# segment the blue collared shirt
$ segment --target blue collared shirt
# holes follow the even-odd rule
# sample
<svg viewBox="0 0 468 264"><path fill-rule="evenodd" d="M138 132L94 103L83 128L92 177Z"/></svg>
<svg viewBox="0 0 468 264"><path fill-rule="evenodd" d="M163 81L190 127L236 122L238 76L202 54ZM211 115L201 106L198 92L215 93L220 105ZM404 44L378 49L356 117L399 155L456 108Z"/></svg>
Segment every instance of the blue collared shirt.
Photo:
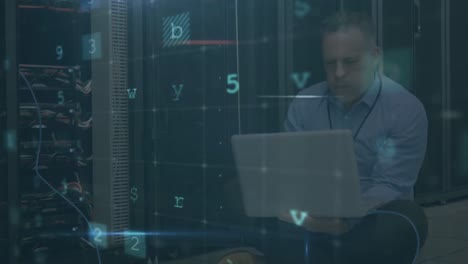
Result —
<svg viewBox="0 0 468 264"><path fill-rule="evenodd" d="M374 197L387 201L398 199L414 200L413 188L418 176L426 152L428 123L426 114L423 104L412 94L400 85L387 77L382 76L382 89L374 108L363 125L354 143L362 194L363 198ZM330 129L327 111L327 103L329 103L330 115L333 129L351 129L353 136L379 94L380 78L376 77L372 85L356 103L347 111L337 99L330 95L326 82L319 83L309 88L302 90L291 103L285 122L285 131L297 131L326 130Z"/></svg>

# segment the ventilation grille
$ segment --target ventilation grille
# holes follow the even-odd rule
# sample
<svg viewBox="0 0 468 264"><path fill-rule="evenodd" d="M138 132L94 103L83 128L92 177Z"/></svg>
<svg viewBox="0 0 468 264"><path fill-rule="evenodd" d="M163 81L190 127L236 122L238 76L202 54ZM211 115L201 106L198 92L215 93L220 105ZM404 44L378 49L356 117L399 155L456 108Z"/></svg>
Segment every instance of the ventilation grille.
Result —
<svg viewBox="0 0 468 264"><path fill-rule="evenodd" d="M129 159L128 140L129 136L128 129L128 97L127 93L128 83L128 43L127 0L111 0L110 22L111 52L110 64L111 70L110 82L111 86L111 99L112 119L111 123L112 165L112 191L111 195L112 207L112 230L115 232L121 232L126 231L129 227L129 199L128 195L129 185ZM112 236L112 244L116 245L120 245L124 243L124 236Z"/></svg>

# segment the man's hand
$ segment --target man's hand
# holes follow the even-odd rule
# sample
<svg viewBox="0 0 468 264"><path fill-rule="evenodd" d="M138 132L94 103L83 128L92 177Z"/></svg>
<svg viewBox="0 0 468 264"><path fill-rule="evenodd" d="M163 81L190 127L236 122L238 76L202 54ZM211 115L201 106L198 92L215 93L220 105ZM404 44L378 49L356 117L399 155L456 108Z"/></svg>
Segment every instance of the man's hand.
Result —
<svg viewBox="0 0 468 264"><path fill-rule="evenodd" d="M344 233L348 231L349 227L347 223L342 219L338 218L328 218L322 217L318 218L307 216L304 220L301 226L308 230L313 232L317 232L328 233L334 235L339 235ZM293 218L290 214L282 214L279 218L280 220L294 224L296 224Z"/></svg>

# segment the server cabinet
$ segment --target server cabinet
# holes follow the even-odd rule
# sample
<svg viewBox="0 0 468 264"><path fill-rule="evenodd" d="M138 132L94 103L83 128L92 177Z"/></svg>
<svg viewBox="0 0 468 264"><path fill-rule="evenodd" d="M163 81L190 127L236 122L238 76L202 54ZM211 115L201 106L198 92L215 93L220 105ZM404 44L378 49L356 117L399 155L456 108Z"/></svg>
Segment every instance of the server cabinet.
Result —
<svg viewBox="0 0 468 264"><path fill-rule="evenodd" d="M2 263L58 263L64 259L71 263L89 263L117 249L117 254L132 253L124 250L124 243L128 248L140 250L135 244L129 244L133 238L129 232L128 120L127 47L127 1L82 1L78 0L62 1L19 0L2 2L1 49L2 70L0 77L1 90L0 95L0 122L2 129L2 139L0 164L6 184L0 200L1 221L0 240L9 255L0 252ZM111 257L105 257L115 263L127 259L120 256L117 261Z"/></svg>
<svg viewBox="0 0 468 264"><path fill-rule="evenodd" d="M422 1L383 1L382 10L384 61L385 74L400 82L422 101L427 113L429 124L428 142L425 160L423 164L415 190L416 199L421 202L429 202L442 201L463 196L467 193L464 171L464 150L463 107L461 102L464 88L460 81L460 61L467 57L462 48L465 38L452 34L461 24L463 3L456 3L457 7L451 1L437 0L426 0ZM453 49L459 50L455 56Z"/></svg>
<svg viewBox="0 0 468 264"><path fill-rule="evenodd" d="M4 235L7 240L2 255L2 260L14 263L18 258L19 227L20 225L18 216L19 208L19 195L18 191L19 187L18 170L17 129L18 123L17 80L17 73L16 69L17 59L17 50L16 43L17 35L16 31L17 27L17 14L14 1L5 1L0 5L2 6L3 34L4 39L2 39L4 56L2 73L1 75L5 89L2 89L4 98L4 119L5 130L2 130L2 142L3 154L6 159L6 163L2 174L5 184L5 198L7 199L6 212L2 213L2 226L6 227L7 231Z"/></svg>
<svg viewBox="0 0 468 264"><path fill-rule="evenodd" d="M440 1L423 1L419 3L415 1L383 1L382 9L384 64L384 71L388 76L401 84L421 100L425 107L429 123L428 140L426 155L415 189L416 197L430 193L442 192L443 188L444 162L443 150L444 146L444 123L441 115L444 107L443 98L444 89L443 85L442 72L441 20L440 13L441 8ZM432 56L437 53L441 56Z"/></svg>
<svg viewBox="0 0 468 264"><path fill-rule="evenodd" d="M446 30L447 63L448 69L446 69L449 80L450 93L447 95L448 101L446 118L450 129L449 136L451 149L449 153L450 157L450 179L448 183L449 191L460 195L464 195L468 194L468 177L467 162L468 158L467 137L467 112L468 110L465 98L467 94L465 81L463 77L464 71L463 63L468 57L468 53L466 49L468 42L468 38L458 32L463 32L464 25L468 23L465 13L468 8L468 3L461 1L442 1L445 5L446 12L449 16L445 24Z"/></svg>
<svg viewBox="0 0 468 264"><path fill-rule="evenodd" d="M0 6L0 14L2 14L2 18L0 21L0 59L3 63L3 66L0 71L0 129L1 133L0 156L0 165L1 179L3 183L8 183L8 150L12 148L11 135L12 134L7 132L7 102L6 98L7 94L6 83L6 77L7 69L5 68L7 61L5 50L6 50L6 34L5 32L6 28L5 5L3 2ZM0 188L0 260L8 260L8 241L9 237L8 200L8 184L3 184Z"/></svg>

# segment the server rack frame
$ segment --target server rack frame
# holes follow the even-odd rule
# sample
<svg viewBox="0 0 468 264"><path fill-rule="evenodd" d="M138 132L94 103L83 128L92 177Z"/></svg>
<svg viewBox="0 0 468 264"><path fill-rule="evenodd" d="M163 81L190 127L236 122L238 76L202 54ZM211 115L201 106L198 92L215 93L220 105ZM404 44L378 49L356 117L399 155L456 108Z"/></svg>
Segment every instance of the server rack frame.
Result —
<svg viewBox="0 0 468 264"><path fill-rule="evenodd" d="M7 129L12 135L12 139L14 142L13 149L9 150L7 155L8 171L7 175L8 193L9 239L10 243L9 250L9 263L14 264L19 262L19 220L20 215L19 208L19 179L18 175L19 171L18 164L18 138L17 134L18 124L18 101L17 86L18 82L17 65L17 16L16 1L3 1L5 14L4 13L5 25L6 57L8 66L5 68L6 72L6 79L7 117Z"/></svg>

